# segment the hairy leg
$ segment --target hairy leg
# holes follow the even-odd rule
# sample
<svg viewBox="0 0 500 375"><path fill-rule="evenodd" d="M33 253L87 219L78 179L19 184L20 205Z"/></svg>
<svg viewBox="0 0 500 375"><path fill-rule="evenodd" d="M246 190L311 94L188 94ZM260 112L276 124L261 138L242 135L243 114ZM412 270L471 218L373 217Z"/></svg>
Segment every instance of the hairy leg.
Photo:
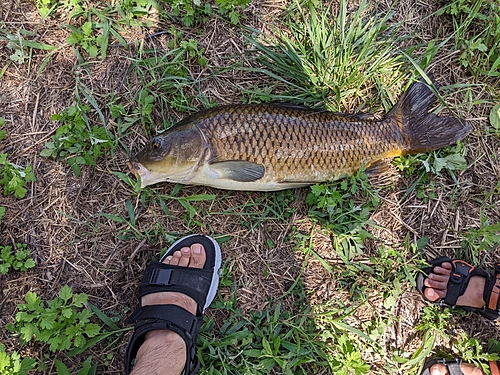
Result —
<svg viewBox="0 0 500 375"><path fill-rule="evenodd" d="M137 352L136 363L131 375L179 375L183 372L186 361L186 346L183 339L176 333L172 331L162 330L147 332L144 342ZM206 258L205 250L201 244L194 244L190 247L185 247L165 259L162 263L186 267L203 268ZM175 292L150 293L142 298L142 305L171 304L177 305L196 315L197 304L193 299L181 293Z"/></svg>

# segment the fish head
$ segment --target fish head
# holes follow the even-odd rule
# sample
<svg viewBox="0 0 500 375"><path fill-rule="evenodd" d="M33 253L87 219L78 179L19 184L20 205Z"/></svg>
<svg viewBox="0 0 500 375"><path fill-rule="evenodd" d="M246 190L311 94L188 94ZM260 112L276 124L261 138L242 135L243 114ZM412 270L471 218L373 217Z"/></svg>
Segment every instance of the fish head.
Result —
<svg viewBox="0 0 500 375"><path fill-rule="evenodd" d="M127 164L133 174L141 179L141 186L143 187L164 181L178 183L184 183L189 180L189 176L198 165L201 157L203 153L202 140L200 133L195 129L188 129L188 130L173 132L153 137L148 143L145 148L130 159Z"/></svg>

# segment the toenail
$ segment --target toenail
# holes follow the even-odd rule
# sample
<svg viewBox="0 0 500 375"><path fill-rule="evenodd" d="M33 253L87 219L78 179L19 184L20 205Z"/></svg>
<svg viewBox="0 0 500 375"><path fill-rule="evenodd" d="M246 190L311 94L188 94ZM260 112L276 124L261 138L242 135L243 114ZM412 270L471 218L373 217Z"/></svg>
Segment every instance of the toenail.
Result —
<svg viewBox="0 0 500 375"><path fill-rule="evenodd" d="M181 251L186 254L190 252L190 249L188 248L182 248Z"/></svg>
<svg viewBox="0 0 500 375"><path fill-rule="evenodd" d="M167 261L171 261L173 257L171 256L167 256L166 259Z"/></svg>
<svg viewBox="0 0 500 375"><path fill-rule="evenodd" d="M193 253L200 254L201 252L201 245L197 244L194 244L192 247Z"/></svg>

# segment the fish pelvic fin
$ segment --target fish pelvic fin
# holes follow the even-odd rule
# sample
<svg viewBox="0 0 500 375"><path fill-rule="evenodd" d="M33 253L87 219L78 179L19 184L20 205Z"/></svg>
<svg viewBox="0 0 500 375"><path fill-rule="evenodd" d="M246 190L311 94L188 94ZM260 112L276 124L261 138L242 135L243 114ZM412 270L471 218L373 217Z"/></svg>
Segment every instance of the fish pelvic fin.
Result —
<svg viewBox="0 0 500 375"><path fill-rule="evenodd" d="M435 95L422 79L410 85L409 89L405 92L396 105L389 113L387 118L397 123L401 128L404 140L403 154L414 154L423 152L427 152L448 146L462 139L470 133L471 129L470 125L464 120L449 116L438 116L429 112L432 106L436 103L437 99Z"/></svg>
<svg viewBox="0 0 500 375"><path fill-rule="evenodd" d="M210 165L211 169L216 172L219 178L228 178L228 179L240 182L251 182L256 181L260 179L264 176L265 172L265 167L259 164L247 161L237 160L230 160L232 161L215 162Z"/></svg>

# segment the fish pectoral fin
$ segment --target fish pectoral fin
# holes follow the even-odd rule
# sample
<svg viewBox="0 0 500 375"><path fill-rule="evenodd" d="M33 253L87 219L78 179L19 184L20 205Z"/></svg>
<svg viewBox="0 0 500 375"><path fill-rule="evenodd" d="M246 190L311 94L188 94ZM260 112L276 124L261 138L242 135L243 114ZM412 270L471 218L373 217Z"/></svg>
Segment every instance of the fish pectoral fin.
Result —
<svg viewBox="0 0 500 375"><path fill-rule="evenodd" d="M369 177L374 177L382 174L388 171L390 167L388 160L384 159L373 162L365 171L366 173Z"/></svg>
<svg viewBox="0 0 500 375"><path fill-rule="evenodd" d="M222 177L230 179L241 182L250 182L258 180L263 177L265 172L265 168L263 165L247 161L233 160L235 161L231 161L215 162L209 166Z"/></svg>

